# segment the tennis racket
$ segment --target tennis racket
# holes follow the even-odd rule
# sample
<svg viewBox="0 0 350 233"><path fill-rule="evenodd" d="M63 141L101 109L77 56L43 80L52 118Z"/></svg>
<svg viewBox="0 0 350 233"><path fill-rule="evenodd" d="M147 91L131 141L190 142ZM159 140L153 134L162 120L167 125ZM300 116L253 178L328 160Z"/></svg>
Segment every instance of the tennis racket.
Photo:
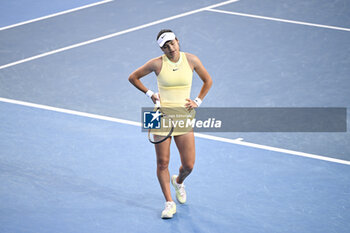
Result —
<svg viewBox="0 0 350 233"><path fill-rule="evenodd" d="M174 130L173 119L164 113L162 111L159 100L157 100L156 103L156 114L157 118L159 113L160 120L165 123L167 124L162 125L160 129L149 129L148 132L148 138L151 143L156 144L160 143L164 141L170 137Z"/></svg>

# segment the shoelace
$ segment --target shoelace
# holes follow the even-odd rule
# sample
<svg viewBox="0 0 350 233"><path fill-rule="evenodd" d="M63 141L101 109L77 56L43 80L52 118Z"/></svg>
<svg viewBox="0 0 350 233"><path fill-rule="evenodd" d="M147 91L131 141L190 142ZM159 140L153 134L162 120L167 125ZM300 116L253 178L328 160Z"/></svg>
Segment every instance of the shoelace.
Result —
<svg viewBox="0 0 350 233"><path fill-rule="evenodd" d="M167 211L171 209L172 205L172 203L170 202L166 202L165 209L166 211L167 209Z"/></svg>
<svg viewBox="0 0 350 233"><path fill-rule="evenodd" d="M177 184L181 197L182 196L185 194L185 188L184 190L185 186L182 182L182 184Z"/></svg>

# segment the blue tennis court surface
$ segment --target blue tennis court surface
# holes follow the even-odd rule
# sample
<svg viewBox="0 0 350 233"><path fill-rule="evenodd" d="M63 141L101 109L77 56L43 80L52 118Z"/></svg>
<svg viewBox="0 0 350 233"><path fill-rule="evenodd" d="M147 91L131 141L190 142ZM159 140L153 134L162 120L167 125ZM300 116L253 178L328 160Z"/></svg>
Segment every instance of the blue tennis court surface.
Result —
<svg viewBox="0 0 350 233"><path fill-rule="evenodd" d="M155 175L155 160L152 147L148 143L138 127L15 105L2 103L1 107L1 189L1 232L78 232L125 232L163 232L168 231L191 232L225 232L235 229L240 232L311 232L316 227L322 232L346 232L349 227L349 197L350 170L348 165L339 164L287 155L203 139L197 139L197 159L195 171L186 184L189 197L188 203L182 206L178 205L178 211L173 220L165 221L160 219L160 211L163 205L162 198ZM170 171L175 173L180 163L174 147Z"/></svg>
<svg viewBox="0 0 350 233"><path fill-rule="evenodd" d="M106 2L93 6L0 31L0 232L225 232L349 232L350 228L350 154L349 133L216 133L212 135L233 140L239 138L258 146L249 146L196 137L196 164L193 172L185 182L189 201L184 205L177 204L177 213L173 219L165 221L159 218L165 202L156 177L156 159L153 147L139 127L141 107L151 106L150 102L127 81L128 74L148 60L161 54L154 39L161 28L172 28L179 37L181 49L195 54L201 59L214 81L213 87L202 105L208 107L349 107L350 91L350 48L349 1L312 1L294 2L289 0L191 1L121 1ZM95 1L40 1L35 2L15 0L1 3L0 28L25 21L99 2ZM171 148L170 173L176 173L181 162L174 142ZM202 84L196 74L193 81L192 98L196 97ZM142 81L151 89L156 90L155 75L150 75ZM102 117L130 120L125 123L114 122ZM310 158L313 154L329 160L340 159L333 162ZM103 116L97 120L85 113ZM304 156L296 156L300 152L309 153Z"/></svg>
<svg viewBox="0 0 350 233"><path fill-rule="evenodd" d="M60 12L65 11L84 6L98 2L98 0L76 0L72 1L66 0L50 0L52 1L38 0L33 1L27 0L18 0L14 1L2 1L0 11L0 27L3 27L11 25L20 23L26 21L31 20L53 14L56 14Z"/></svg>

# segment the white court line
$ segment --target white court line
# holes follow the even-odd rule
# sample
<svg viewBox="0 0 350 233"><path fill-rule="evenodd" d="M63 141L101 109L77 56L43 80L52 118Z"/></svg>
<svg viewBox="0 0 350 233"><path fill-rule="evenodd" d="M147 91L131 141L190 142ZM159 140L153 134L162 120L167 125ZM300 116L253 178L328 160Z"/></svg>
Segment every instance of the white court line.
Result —
<svg viewBox="0 0 350 233"><path fill-rule="evenodd" d="M201 134L195 133L195 136L212 140L224 142L228 143L241 145L245 146L250 147L266 150L278 152L286 154L290 154L298 156L316 159L326 161L338 163L348 165L350 165L350 161L342 160L323 156L319 155L301 152L285 149L268 146L252 143L243 141L243 139L241 138L235 139L231 139L219 137L203 134Z"/></svg>
<svg viewBox="0 0 350 233"><path fill-rule="evenodd" d="M248 142L244 142L242 138L235 139L231 139L220 137L203 134L195 133L195 137L201 138L228 143L251 147L266 150L272 151L304 157L331 162L347 165L350 165L350 161L343 160L307 153L290 150L268 146L256 144ZM33 103L4 98L0 97L0 101L2 102L14 104L36 108L41 109L64 113L79 116L108 121L114 122L136 126L141 127L141 123L133 121L116 118L93 114L71 110Z"/></svg>
<svg viewBox="0 0 350 233"><path fill-rule="evenodd" d="M224 2L212 5L195 10L187 12L173 16L165 18L135 27L107 35L83 42L72 45L51 51L34 56L10 63L0 66L0 70L3 69L19 64L37 59L43 57L54 54L71 49L86 45L107 39L121 35L148 27L168 21L186 16L207 10L208 9L225 5L231 3L239 1L237 0L230 0Z"/></svg>
<svg viewBox="0 0 350 233"><path fill-rule="evenodd" d="M10 25L3 27L0 28L0 31L12 28L23 25L35 22L46 19L61 15L69 13L80 10L91 7L106 3L113 1L115 0L105 0L103 1L102 1L86 5L68 10L56 13L41 17L26 21L15 24Z"/></svg>
<svg viewBox="0 0 350 233"><path fill-rule="evenodd" d="M278 18L268 17L250 14L248 14L236 12L227 11L215 9L206 9L209 11L220 13L235 15L240 16L255 18L269 20L281 22L288 23L303 25L317 27L325 28L329 29L346 31L350 31L350 29L348 28L339 27L324 25L311 23L303 22L299 21L289 20Z"/></svg>
<svg viewBox="0 0 350 233"><path fill-rule="evenodd" d="M126 120L110 117L99 115L82 112L71 110L60 108L44 105L27 102L10 99L0 97L0 101L3 102L14 104L31 107L41 109L58 112L74 115L79 116L108 121L126 124L137 126L141 127L141 123L133 121Z"/></svg>

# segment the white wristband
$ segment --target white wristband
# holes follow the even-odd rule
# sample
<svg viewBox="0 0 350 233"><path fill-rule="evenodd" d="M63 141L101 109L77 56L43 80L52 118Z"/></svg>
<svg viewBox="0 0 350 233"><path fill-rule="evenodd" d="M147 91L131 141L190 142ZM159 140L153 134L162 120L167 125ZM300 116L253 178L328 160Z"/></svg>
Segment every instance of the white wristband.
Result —
<svg viewBox="0 0 350 233"><path fill-rule="evenodd" d="M149 90L145 93L146 95L147 96L150 98L153 96L154 92L150 90Z"/></svg>
<svg viewBox="0 0 350 233"><path fill-rule="evenodd" d="M202 102L202 100L198 97L196 97L194 101L197 105L198 108L201 104Z"/></svg>

